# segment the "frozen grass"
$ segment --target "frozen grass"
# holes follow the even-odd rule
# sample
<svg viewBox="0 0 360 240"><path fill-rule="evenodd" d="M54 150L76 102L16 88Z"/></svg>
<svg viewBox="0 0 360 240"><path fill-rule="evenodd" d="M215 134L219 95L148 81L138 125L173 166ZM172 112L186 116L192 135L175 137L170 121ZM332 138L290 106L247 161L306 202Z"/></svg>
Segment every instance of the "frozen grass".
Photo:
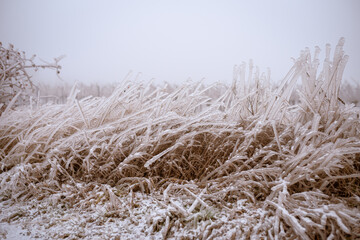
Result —
<svg viewBox="0 0 360 240"><path fill-rule="evenodd" d="M3 204L34 201L51 206L61 206L72 211L92 212L103 206L102 214L116 223L128 221L127 225L135 226L133 235L121 234L129 238L137 234L141 237L223 239L254 238L281 239L285 238L320 239L360 238L360 110L353 105L344 105L339 95L343 71L348 58L341 50L345 41L341 38L330 61L330 45L326 49L326 57L322 71L318 73L318 47L312 58L309 49L304 50L278 88L273 91L268 78L250 65L246 74L245 65L235 67L233 84L229 87L219 84L205 86L200 83L188 83L176 88L169 85L160 87L131 81L129 76L109 97L76 99L76 86L70 95L66 104L12 109L7 108L0 118L0 162L1 183L0 196ZM296 105L288 104L299 78L302 86L298 93L300 102ZM61 230L51 237L61 237ZM65 236L79 237L75 232ZM89 231L80 238L88 238ZM108 232L108 237L117 236ZM126 226L115 225L122 229Z"/></svg>

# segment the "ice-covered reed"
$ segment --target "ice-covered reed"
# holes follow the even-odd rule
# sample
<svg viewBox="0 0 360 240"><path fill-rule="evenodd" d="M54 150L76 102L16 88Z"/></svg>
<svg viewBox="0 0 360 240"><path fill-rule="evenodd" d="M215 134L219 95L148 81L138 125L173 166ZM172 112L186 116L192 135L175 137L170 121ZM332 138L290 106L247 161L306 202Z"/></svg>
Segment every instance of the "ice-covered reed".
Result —
<svg viewBox="0 0 360 240"><path fill-rule="evenodd" d="M359 237L360 204L360 128L359 109L351 105L344 105L339 97L342 75L348 57L343 52L344 39L340 40L330 61L330 47L327 46L323 70L319 73L318 47L312 58L309 49L304 50L280 85L273 90L266 75L262 75L250 65L247 77L244 64L235 68L233 84L229 87L219 84L205 86L200 83L187 83L177 88L133 82L128 76L109 97L76 99L76 86L65 105L45 105L33 110L22 108L8 111L0 117L0 146L1 200L17 201L36 198L43 201L47 199L57 202L66 201L73 206L89 207L88 201L98 198L94 189L103 189L112 211L122 211L119 198L138 191L148 194L160 194L159 204L169 204L168 213L163 219L162 237L175 236L182 225L176 221L189 222L200 216L199 208L208 211L213 207L229 213L227 223L219 224L220 219L213 219L214 224L206 225L198 237L222 236L220 229L226 229L237 222L229 217L233 211L236 220L250 216L241 214L244 200L248 207L262 209L260 217L252 219L255 226L234 232L233 237L267 237L271 239L290 238L314 239ZM298 90L299 104L292 106L289 102L299 78L302 88ZM64 198L53 198L61 193ZM174 201L181 198L183 202Z"/></svg>

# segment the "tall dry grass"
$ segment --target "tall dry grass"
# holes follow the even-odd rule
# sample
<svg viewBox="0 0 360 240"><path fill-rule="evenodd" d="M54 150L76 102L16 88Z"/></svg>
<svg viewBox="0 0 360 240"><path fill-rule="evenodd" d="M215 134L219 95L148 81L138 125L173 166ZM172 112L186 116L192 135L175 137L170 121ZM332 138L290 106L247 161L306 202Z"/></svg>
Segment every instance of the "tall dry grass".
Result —
<svg viewBox="0 0 360 240"><path fill-rule="evenodd" d="M113 210L119 210L119 197L139 191L149 194L161 194L159 201L172 207L163 227L166 237L172 236L183 227L175 223L179 218L186 222L198 209L210 209L215 206L225 211L237 213L236 217L241 218L238 201L246 201L251 207L262 209L263 215L255 221L255 225L241 233L243 237L278 239L286 238L321 239L355 238L360 237L360 136L359 109L352 105L342 103L339 94L343 72L348 58L343 51L344 40L340 39L332 59L330 59L330 46L327 45L323 69L319 72L319 47L312 56L308 48L303 51L278 88L273 90L268 78L250 65L247 72L244 65L235 67L233 84L229 87L221 84L205 86L200 83L188 83L176 88L133 82L129 76L120 84L109 97L76 99L77 89L73 89L66 104L10 109L0 117L0 171L1 175L0 194L2 201L23 201L36 198L40 200L65 201L74 207L80 206L89 207L83 202L98 198L93 189L103 189L107 194L109 204ZM223 228L226 223L208 226L198 237L222 237L223 232L214 230ZM298 91L299 104L292 106L289 102L299 78L302 86ZM189 205L180 205L173 200L185 196L194 201Z"/></svg>

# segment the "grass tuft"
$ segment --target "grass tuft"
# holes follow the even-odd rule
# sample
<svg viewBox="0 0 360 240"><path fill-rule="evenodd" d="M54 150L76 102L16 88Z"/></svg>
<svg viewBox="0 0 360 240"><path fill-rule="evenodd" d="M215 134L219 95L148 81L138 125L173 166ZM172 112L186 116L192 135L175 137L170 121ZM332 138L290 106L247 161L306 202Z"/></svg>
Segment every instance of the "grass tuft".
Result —
<svg viewBox="0 0 360 240"><path fill-rule="evenodd" d="M134 212L143 205L135 193L142 193L163 209L154 219L147 221L149 229L144 235L159 234L162 238L184 236L200 238L224 237L223 232L229 232L229 238L295 238L308 239L355 238L360 237L360 177L360 128L359 109L352 104L344 104L339 95L343 71L348 58L343 52L344 39L340 39L332 61L328 52L322 70L319 74L318 47L313 57L308 49L304 50L280 85L273 89L265 75L261 75L250 64L247 78L244 64L234 68L234 81L230 87L219 84L205 86L200 83L188 83L176 88L135 82L129 77L119 84L109 97L91 97L78 100L75 86L66 104L43 105L33 110L24 108L8 109L0 116L0 195L2 201L22 201L36 199L56 204L65 203L71 208L91 209L96 204L105 203L111 216L119 217L121 212L126 211L131 219L137 219ZM296 89L300 101L294 105L289 102ZM247 219L247 223L238 228L240 219ZM300 79L301 88L295 87ZM127 203L121 202L123 198L129 199Z"/></svg>

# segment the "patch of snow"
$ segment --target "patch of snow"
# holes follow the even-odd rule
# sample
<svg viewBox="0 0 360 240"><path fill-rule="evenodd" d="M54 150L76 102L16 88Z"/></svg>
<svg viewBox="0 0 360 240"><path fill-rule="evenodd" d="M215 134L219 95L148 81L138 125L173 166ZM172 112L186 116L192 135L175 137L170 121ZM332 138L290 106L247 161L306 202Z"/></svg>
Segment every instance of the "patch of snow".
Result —
<svg viewBox="0 0 360 240"><path fill-rule="evenodd" d="M0 239L9 240L31 240L35 239L30 236L30 232L24 229L20 226L17 224L10 224L6 222L0 222ZM42 240L41 238L37 238L37 240Z"/></svg>

